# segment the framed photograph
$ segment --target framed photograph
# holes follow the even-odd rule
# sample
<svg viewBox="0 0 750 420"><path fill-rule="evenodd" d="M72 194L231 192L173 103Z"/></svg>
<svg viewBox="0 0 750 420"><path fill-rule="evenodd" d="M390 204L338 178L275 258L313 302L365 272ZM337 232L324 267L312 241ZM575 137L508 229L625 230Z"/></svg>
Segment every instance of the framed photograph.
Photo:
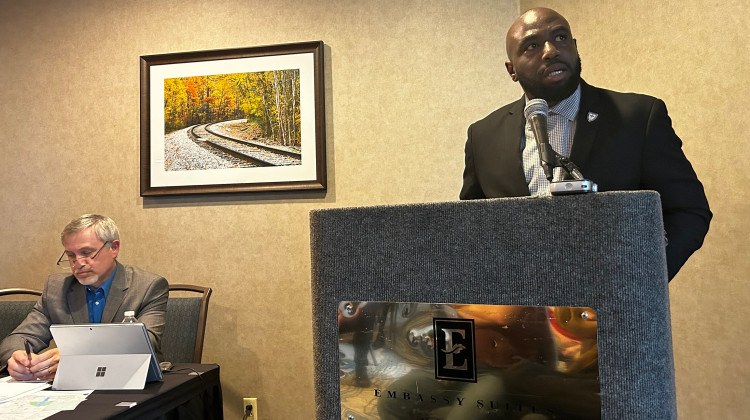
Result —
<svg viewBox="0 0 750 420"><path fill-rule="evenodd" d="M296 190L321 190L326 189L323 41L233 49L140 56L141 196Z"/></svg>

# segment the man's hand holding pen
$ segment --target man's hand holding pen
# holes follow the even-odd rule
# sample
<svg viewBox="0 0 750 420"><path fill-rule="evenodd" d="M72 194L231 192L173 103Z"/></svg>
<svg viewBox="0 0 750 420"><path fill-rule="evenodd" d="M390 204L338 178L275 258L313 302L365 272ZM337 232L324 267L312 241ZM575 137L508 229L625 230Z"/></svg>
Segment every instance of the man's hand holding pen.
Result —
<svg viewBox="0 0 750 420"><path fill-rule="evenodd" d="M25 344L25 349L15 351L8 360L8 371L11 377L16 380L23 381L39 380L48 381L53 379L57 370L60 357L58 349L50 349L38 355L33 353L30 343L26 339Z"/></svg>

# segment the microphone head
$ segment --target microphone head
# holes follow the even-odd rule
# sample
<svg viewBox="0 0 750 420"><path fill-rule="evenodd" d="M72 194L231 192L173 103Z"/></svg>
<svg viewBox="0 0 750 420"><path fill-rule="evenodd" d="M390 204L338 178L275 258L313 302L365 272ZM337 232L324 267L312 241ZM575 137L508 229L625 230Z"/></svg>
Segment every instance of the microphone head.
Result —
<svg viewBox="0 0 750 420"><path fill-rule="evenodd" d="M530 120L532 116L537 115L543 115L545 118L548 114L549 107L547 103L544 99L539 98L528 101L524 109L524 114L526 119Z"/></svg>

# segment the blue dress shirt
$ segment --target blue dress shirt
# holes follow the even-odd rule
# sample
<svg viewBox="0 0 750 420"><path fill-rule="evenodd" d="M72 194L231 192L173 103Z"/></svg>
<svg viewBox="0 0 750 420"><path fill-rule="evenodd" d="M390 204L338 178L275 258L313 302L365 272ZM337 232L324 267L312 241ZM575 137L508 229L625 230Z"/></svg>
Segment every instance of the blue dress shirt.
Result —
<svg viewBox="0 0 750 420"><path fill-rule="evenodd" d="M117 266L106 282L96 289L89 286L85 286L86 292L86 297L88 306L89 320L90 323L100 323L107 296L108 293L117 270Z"/></svg>

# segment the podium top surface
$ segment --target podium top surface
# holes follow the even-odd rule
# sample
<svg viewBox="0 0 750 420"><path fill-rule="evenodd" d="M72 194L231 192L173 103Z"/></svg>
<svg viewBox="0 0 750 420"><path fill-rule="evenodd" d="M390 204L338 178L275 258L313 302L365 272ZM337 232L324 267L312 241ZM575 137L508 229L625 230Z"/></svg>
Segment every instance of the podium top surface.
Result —
<svg viewBox="0 0 750 420"><path fill-rule="evenodd" d="M647 205L658 206L660 210L661 203L658 192L650 190L641 190L639 191L612 191L572 195L548 196L532 196L467 200L461 200L438 202L390 204L367 206L354 206L311 210L311 215L325 214L331 212L346 212L391 209L395 211L422 208L431 209L435 208L461 206L477 207L488 206L523 205L523 204L565 206L579 206L602 205L620 206L637 202Z"/></svg>

